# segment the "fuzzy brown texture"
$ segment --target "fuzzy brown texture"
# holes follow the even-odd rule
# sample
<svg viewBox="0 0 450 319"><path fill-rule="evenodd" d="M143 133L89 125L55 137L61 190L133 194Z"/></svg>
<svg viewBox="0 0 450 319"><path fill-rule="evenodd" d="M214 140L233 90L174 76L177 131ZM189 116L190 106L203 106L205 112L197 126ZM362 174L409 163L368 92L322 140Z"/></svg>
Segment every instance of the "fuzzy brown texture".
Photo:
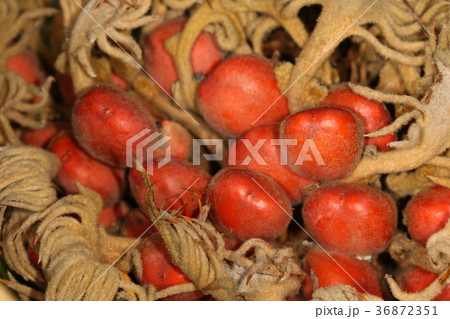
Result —
<svg viewBox="0 0 450 319"><path fill-rule="evenodd" d="M422 268L428 271L432 272L436 272L435 268L430 258L427 254L426 248L422 245L413 240L409 239L405 233L399 232L395 234L388 248L388 252L393 259L399 263L399 268L403 269L410 265L414 265Z"/></svg>
<svg viewBox="0 0 450 319"><path fill-rule="evenodd" d="M439 184L446 187L450 187L450 184L446 184L445 182L450 179L450 169L431 165L424 165L411 172L405 172L394 174L389 174L386 178L387 187L399 197L409 196L413 196L422 191L436 184Z"/></svg>
<svg viewBox="0 0 450 319"><path fill-rule="evenodd" d="M22 144L16 131L14 125L24 128L39 129L45 126L51 114L49 89L54 78L49 77L40 89L32 84L27 84L21 76L9 71L5 72L0 72L0 145L18 145ZM36 98L41 98L37 102Z"/></svg>

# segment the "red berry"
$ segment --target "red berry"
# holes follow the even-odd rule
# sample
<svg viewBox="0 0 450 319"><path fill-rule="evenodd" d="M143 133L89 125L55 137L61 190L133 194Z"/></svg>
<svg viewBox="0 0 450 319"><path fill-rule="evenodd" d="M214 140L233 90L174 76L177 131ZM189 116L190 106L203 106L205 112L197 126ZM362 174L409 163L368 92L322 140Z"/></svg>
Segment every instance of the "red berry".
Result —
<svg viewBox="0 0 450 319"><path fill-rule="evenodd" d="M170 254L167 249L161 236L157 233L152 233L146 240L139 249L141 256L143 271L141 283L144 284L152 284L159 290L161 290L172 286L191 282L189 278L177 267L172 263ZM202 294L198 291L192 293L176 295L178 300L182 299L185 300L191 300L196 299Z"/></svg>
<svg viewBox="0 0 450 319"><path fill-rule="evenodd" d="M198 198L202 198L203 193L210 180L210 176L202 170L191 163L187 161L173 159L169 162L158 169L159 161L155 161L148 164L153 166L151 172L145 164L144 167L149 173L151 181L153 185L152 189L156 208L175 210L185 206L183 214L190 217L198 212ZM132 193L142 211L147 212L146 196L147 192L141 173L135 168L130 170L129 181Z"/></svg>
<svg viewBox="0 0 450 319"><path fill-rule="evenodd" d="M169 21L159 26L151 32L147 39L145 46L145 67L147 71L162 88L167 92L172 95L172 83L178 80L178 75L172 55L166 50L165 43L166 40L177 33L182 31L187 20L186 18L183 18L175 20ZM191 63L194 73L198 73L204 75L208 73L221 61L223 54L216 42L214 36L206 32L201 32L193 45L191 53Z"/></svg>
<svg viewBox="0 0 450 319"><path fill-rule="evenodd" d="M419 267L415 267L409 270L403 279L401 285L401 289L407 292L411 293L415 293L423 290L429 286L438 276L438 275L427 271ZM432 299L434 301L450 301L450 284L448 284L439 295Z"/></svg>
<svg viewBox="0 0 450 319"><path fill-rule="evenodd" d="M45 75L42 69L41 63L37 57L33 52L29 51L24 51L20 53L9 57L6 61L6 69L15 73L23 77L28 84L35 84L36 86L40 86L44 83L45 79Z"/></svg>
<svg viewBox="0 0 450 319"><path fill-rule="evenodd" d="M30 130L25 131L22 136L22 140L24 144L28 145L42 148L46 147L53 137L58 134L62 130L70 128L70 123L66 122L53 122L47 124L44 128L40 129Z"/></svg>
<svg viewBox="0 0 450 319"><path fill-rule="evenodd" d="M260 238L268 240L277 238L287 227L291 219L292 213L292 208L289 200L286 194L280 186L269 177L259 172L243 168L226 168L215 175L211 181L209 188L211 189L211 216L217 227L228 236L234 236L241 240L246 240L252 238Z"/></svg>
<svg viewBox="0 0 450 319"><path fill-rule="evenodd" d="M361 293L368 293L382 298L382 292L379 280L371 265L365 261L357 259L351 256L335 252L326 252L317 247L310 249L305 257L306 269L309 275L302 285L302 293L305 298L311 299L313 291L311 276L312 272L318 281L318 288L336 285L345 284L353 287Z"/></svg>
<svg viewBox="0 0 450 319"><path fill-rule="evenodd" d="M217 130L229 136L238 136L256 126L284 119L289 113L287 100L281 93L277 86L272 63L265 58L250 55L233 57L219 64L201 83L198 89L197 99L199 108L206 121Z"/></svg>
<svg viewBox="0 0 450 319"><path fill-rule="evenodd" d="M305 200L303 208L303 217L306 228L310 234L314 238L321 244L327 247L341 252L358 255L370 255L382 252L387 246L393 235L397 225L397 209L395 203L389 195L376 188L362 184L339 184L323 186L311 193Z"/></svg>
<svg viewBox="0 0 450 319"><path fill-rule="evenodd" d="M62 96L64 100L64 105L69 108L71 108L74 106L76 99L76 95L74 91L73 84L73 82L70 74L59 74L57 77L57 83Z"/></svg>
<svg viewBox="0 0 450 319"><path fill-rule="evenodd" d="M154 119L146 109L142 102L130 94L117 87L109 85L102 84L93 86L88 89L79 97L73 110L72 123L75 137L83 148L93 157L111 165L124 167L126 163L127 153L126 151L127 141L146 129L151 130L146 136L156 131L156 127ZM142 162L146 160L146 150L154 142L148 142L142 150L143 154ZM133 156L136 156L136 146L139 141L137 141L133 144L132 151Z"/></svg>
<svg viewBox="0 0 450 319"><path fill-rule="evenodd" d="M166 148L170 147L170 157L183 160L187 160L191 157L192 145L193 140L191 135L188 130L178 123L173 121L165 120L160 123L162 127L160 130L161 134L170 138L167 143L165 143L163 147ZM165 157L165 149L159 148L154 151L153 155L156 159L156 157Z"/></svg>
<svg viewBox="0 0 450 319"><path fill-rule="evenodd" d="M113 72L110 81L110 83L119 87L125 90L127 89L129 85L126 81L126 80L122 78L122 77L117 74Z"/></svg>
<svg viewBox="0 0 450 319"><path fill-rule="evenodd" d="M30 260L35 268L39 270L42 270L42 263L39 259L39 256L33 248L32 246L28 246L28 253Z"/></svg>
<svg viewBox="0 0 450 319"><path fill-rule="evenodd" d="M146 237L150 236L151 232L150 233L150 228L153 224L149 217L142 212L138 209L133 209L127 216L125 220L121 229L121 235L124 237L128 237L137 238L141 236ZM152 227L152 231L156 231L156 228Z"/></svg>
<svg viewBox="0 0 450 319"><path fill-rule="evenodd" d="M120 202L116 204L115 205L104 208L103 209L100 214L98 218L97 223L100 225L104 225L106 229L107 228L111 227L114 223L116 223L119 219L128 215L130 209L126 203L124 202Z"/></svg>
<svg viewBox="0 0 450 319"><path fill-rule="evenodd" d="M361 156L363 147L363 128L359 119L350 112L344 109L327 107L317 107L294 114L287 118L281 125L281 139L291 140L286 143L296 142L296 145L287 145L287 160L290 168L296 172L306 177L321 180L331 180L343 178L349 174L356 166Z"/></svg>
<svg viewBox="0 0 450 319"><path fill-rule="evenodd" d="M405 218L409 233L413 239L422 244L425 245L429 237L443 228L449 220L450 214L450 189L442 186L437 185L423 191L418 194L409 201L404 213Z"/></svg>
<svg viewBox="0 0 450 319"><path fill-rule="evenodd" d="M361 119L364 127L364 133L372 133L392 123L391 117L383 104L377 101L366 98L353 92L350 88L345 87L330 92L325 99L320 102L319 106L330 106L348 109ZM396 134L395 133L377 137L369 137L365 138L365 145L372 144L376 146L379 151L388 151L392 149L387 144L396 140Z"/></svg>
<svg viewBox="0 0 450 319"><path fill-rule="evenodd" d="M67 193L72 194L78 193L77 182L95 191L101 195L104 202L105 207L110 206L117 202L120 198L122 194L124 186L124 171L121 169L115 169L110 167L105 164L94 159L84 152L77 144L73 136L66 133L62 133L53 140L48 147L49 151L57 155L61 163L61 167L56 178L57 182L62 186Z"/></svg>
<svg viewBox="0 0 450 319"><path fill-rule="evenodd" d="M279 135L280 126L277 122L276 124L267 124L253 129L245 133L230 147L227 166L240 166L259 171L274 179L284 190L293 204L298 204L303 199L302 188L316 182L316 181L304 177L291 171L284 161L284 164L280 155L280 146L274 144L280 142ZM250 153L250 149L254 148L260 156L260 158L256 158Z"/></svg>

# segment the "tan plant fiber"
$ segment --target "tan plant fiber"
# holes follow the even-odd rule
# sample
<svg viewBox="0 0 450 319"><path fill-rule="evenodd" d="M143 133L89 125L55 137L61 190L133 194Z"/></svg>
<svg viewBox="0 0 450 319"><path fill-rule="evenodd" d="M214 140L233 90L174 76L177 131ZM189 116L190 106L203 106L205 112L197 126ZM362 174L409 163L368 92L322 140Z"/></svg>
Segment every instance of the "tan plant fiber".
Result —
<svg viewBox="0 0 450 319"><path fill-rule="evenodd" d="M131 6L123 1L119 0L110 0L106 3L99 4L99 0L90 0L85 6L74 23L70 36L68 51L70 71L73 79L74 90L76 94L94 84L97 75L91 64L92 49L96 44L103 53L109 56L120 60L136 68L142 64L142 50L128 31L144 25L154 20L154 17L145 15L149 9L151 4L151 0L136 0L136 6ZM111 39L114 39L122 47L120 47Z"/></svg>
<svg viewBox="0 0 450 319"><path fill-rule="evenodd" d="M340 285L334 285L316 289L312 296L312 301L384 301L380 297L368 294L363 294L357 291L355 288L348 285Z"/></svg>
<svg viewBox="0 0 450 319"><path fill-rule="evenodd" d="M315 27L306 45L298 56L290 77L290 83L294 83L287 93L291 113L314 105L325 96L317 96L316 100L310 98L308 92L311 88L310 81L314 81L314 76L323 63L327 60L341 42L346 38L353 37L369 43L383 58L409 66L420 66L425 64L425 57L423 51L426 45L426 41L417 40L416 35L423 30L420 24L402 0L365 0L359 1L337 0L276 0L276 7L287 17L294 17L303 6L317 4L322 7L322 11ZM424 23L429 23L444 10L448 10L449 3L444 0L440 1L426 0L411 0L410 4ZM379 40L373 33L373 28L367 29L367 25L377 25L384 40Z"/></svg>
<svg viewBox="0 0 450 319"><path fill-rule="evenodd" d="M394 150L386 152L380 152L373 156L364 156L354 171L344 180L353 181L379 174L403 172L417 168L426 163L446 168L450 168L450 159L443 155L450 146L450 98L449 94L450 80L450 49L449 45L450 31L447 24L440 33L438 42L434 57L439 73L435 79L434 83L429 89L429 94L420 101L410 96L404 95L385 94L368 88L355 85L349 85L354 92L372 99L382 102L408 105L412 110L398 117L392 124L385 127L376 132L365 135L368 136L380 136L398 131L409 124L407 138L403 140L389 143Z"/></svg>
<svg viewBox="0 0 450 319"><path fill-rule="evenodd" d="M447 285L450 284L450 244L449 240L450 236L450 221L448 221L445 227L431 236L426 243L426 252L431 261L431 266L425 267L425 269L440 274L437 279L432 282L428 287L421 291L416 293L408 293L403 291L392 277L386 274L386 279L393 294L398 300L413 301L418 301L431 300L440 294Z"/></svg>
<svg viewBox="0 0 450 319"><path fill-rule="evenodd" d="M5 71L6 63L7 58L22 52L27 47L34 32L41 25L43 18L54 15L58 10L51 8L36 7L32 9L21 11L20 5L20 1L12 0L2 0L0 4L0 71ZM18 36L20 36L17 41L13 42Z"/></svg>
<svg viewBox="0 0 450 319"><path fill-rule="evenodd" d="M16 235L19 235L38 222L35 241L39 243L39 257L42 263L42 269L48 282L45 292L46 300L113 300L120 296L127 296L131 299L136 298L135 290L142 292L142 288L130 282L122 275L118 269L102 261L102 248L111 243L102 243L103 238L98 230L97 220L103 204L100 195L89 189L78 184L80 194L74 195L69 195L57 201L43 212L32 215L23 223ZM128 242L128 246L132 247L131 238ZM123 290L128 294L119 294Z"/></svg>
<svg viewBox="0 0 450 319"><path fill-rule="evenodd" d="M26 210L32 212L36 212L44 210L56 200L56 191L51 181L56 174L59 168L59 161L55 155L38 148L26 146L4 146L0 148L0 234L4 213L9 206Z"/></svg>
<svg viewBox="0 0 450 319"><path fill-rule="evenodd" d="M10 71L5 72L0 72L0 145L10 144L13 145L18 145L22 144L17 133L14 131L14 125L24 128L39 129L45 126L51 114L50 103L49 89L54 78L49 77L40 89L32 84L26 84L25 80L20 76Z"/></svg>

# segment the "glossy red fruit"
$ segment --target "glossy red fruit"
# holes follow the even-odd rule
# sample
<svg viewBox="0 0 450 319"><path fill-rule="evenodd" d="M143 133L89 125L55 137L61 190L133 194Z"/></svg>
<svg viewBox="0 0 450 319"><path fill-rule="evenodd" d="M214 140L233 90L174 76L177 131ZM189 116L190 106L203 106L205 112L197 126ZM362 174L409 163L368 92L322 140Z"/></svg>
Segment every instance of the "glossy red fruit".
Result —
<svg viewBox="0 0 450 319"><path fill-rule="evenodd" d="M277 86L272 63L267 59L250 55L229 58L218 65L201 83L198 89L197 98L199 108L203 116L212 127L228 136L238 136L259 125L280 121L289 115L287 100L281 93Z"/></svg>
<svg viewBox="0 0 450 319"><path fill-rule="evenodd" d="M52 138L56 135L62 130L69 129L71 123L59 121L61 122L56 122L48 123L45 127L41 129L29 130L25 131L22 136L22 140L24 144L41 148L45 148Z"/></svg>
<svg viewBox="0 0 450 319"><path fill-rule="evenodd" d="M100 225L104 225L106 229L107 228L111 227L115 223L121 218L127 216L130 210L129 206L124 202L122 201L114 205L104 208L103 209L100 214L98 218L97 223Z"/></svg>
<svg viewBox="0 0 450 319"><path fill-rule="evenodd" d="M156 207L164 209L176 210L184 206L183 215L191 217L195 215L198 211L198 199L202 198L204 190L210 180L210 176L198 167L187 161L173 159L162 167L158 167L161 163L157 160L149 164L153 168L150 170L145 164L144 167L148 172L153 186L152 190ZM137 169L133 168L130 172L129 177L129 182L132 193L142 211L147 212L146 196L147 190L143 181L141 174Z"/></svg>
<svg viewBox="0 0 450 319"><path fill-rule="evenodd" d="M306 178L291 171L287 165L285 157L282 161L279 135L280 125L277 123L273 124L268 124L257 127L243 134L230 148L227 163L229 167L237 166L255 170L265 174L275 180L284 190L293 204L297 204L301 202L303 197L302 192L302 188L318 181ZM255 157L252 152L256 154Z"/></svg>
<svg viewBox="0 0 450 319"><path fill-rule="evenodd" d="M364 261L342 253L332 252L327 253L318 247L315 247L309 250L305 258L306 269L308 276L302 284L302 293L305 298L312 299L313 288L311 276L313 274L317 280L319 288L335 285L345 284L353 287L361 293L368 293L383 298L382 292L379 280L371 265Z"/></svg>
<svg viewBox="0 0 450 319"><path fill-rule="evenodd" d="M61 163L61 167L56 178L57 181L67 193L72 194L78 193L77 182L99 193L102 197L105 207L110 206L117 202L121 197L124 187L125 172L121 169L114 169L99 161L91 157L79 147L72 135L66 133L62 133L54 138L48 147L49 151L57 155Z"/></svg>
<svg viewBox="0 0 450 319"><path fill-rule="evenodd" d="M413 239L424 245L425 245L431 235L444 228L450 217L450 189L442 186L437 185L427 189L414 196L409 202L404 212L404 216L409 233Z"/></svg>
<svg viewBox="0 0 450 319"><path fill-rule="evenodd" d="M397 225L397 209L395 203L389 195L376 188L363 184L338 184L334 185L325 185L312 192L306 199L303 206L303 218L307 231L322 245L341 252L358 255L370 255L380 253L386 248L392 237Z"/></svg>
<svg viewBox="0 0 450 319"><path fill-rule="evenodd" d="M169 21L159 26L148 35L145 46L145 67L147 71L162 88L168 93L172 95L172 83L178 80L178 75L172 55L166 50L165 43L166 40L177 33L182 31L187 20L186 18L182 18L175 20ZM223 54L217 44L213 35L202 31L194 43L191 52L191 64L194 74L198 73L204 75L208 74L222 59Z"/></svg>
<svg viewBox="0 0 450 319"><path fill-rule="evenodd" d="M170 147L170 157L183 160L188 160L191 156L193 140L192 136L187 129L186 130L183 126L176 122L168 120L164 120L159 124L161 124L160 133L164 136L171 138L162 147L155 150L153 154L154 157L165 157L166 149Z"/></svg>
<svg viewBox="0 0 450 319"><path fill-rule="evenodd" d="M377 101L369 99L355 93L349 87L343 87L330 92L328 94L319 104L321 106L330 106L348 109L361 119L364 127L364 132L365 134L374 132L392 123L391 116L383 104ZM387 144L396 140L396 133L377 137L365 137L365 145L372 144L376 146L379 151L388 151L392 149Z"/></svg>
<svg viewBox="0 0 450 319"><path fill-rule="evenodd" d="M152 284L159 290L161 290L172 286L191 282L189 278L176 266L172 263L170 254L167 249L161 236L157 233L152 233L142 245L139 250L141 257L143 271L142 278L140 281L143 284ZM178 300L191 300L196 299L202 294L199 292L176 295Z"/></svg>
<svg viewBox="0 0 450 319"><path fill-rule="evenodd" d="M156 126L154 118L148 112L142 102L130 94L117 87L111 85L101 84L90 87L90 88L80 95L73 110L72 123L75 137L80 144L91 156L108 164L115 166L125 167L126 163L127 153L126 149L127 141L135 137L148 128L149 132L133 143L131 155L136 156L136 147L144 138L149 136L156 131ZM141 148L143 153L142 161L146 161L147 157L147 149L153 144L156 139L154 139Z"/></svg>
<svg viewBox="0 0 450 319"><path fill-rule="evenodd" d="M211 181L209 187L211 190L211 217L220 231L224 232L228 236L234 236L241 240L246 240L252 238L260 238L268 240L277 238L287 227L291 219L292 213L292 209L289 199L283 190L274 180L267 176L256 171L243 168L226 168L215 175Z"/></svg>
<svg viewBox="0 0 450 319"><path fill-rule="evenodd" d="M6 69L15 73L23 77L28 84L35 84L36 86L40 86L44 83L45 79L45 75L42 69L41 63L37 57L33 52L29 51L24 51L20 53L9 57L6 61Z"/></svg>
<svg viewBox="0 0 450 319"><path fill-rule="evenodd" d="M127 216L125 220L121 229L121 235L124 237L130 237L135 238L142 237L146 237L150 236L151 232L150 227L152 226L152 222L149 217L138 209L133 209ZM157 228L152 227L154 232Z"/></svg>
<svg viewBox="0 0 450 319"><path fill-rule="evenodd" d="M415 293L423 290L429 286L438 276L438 275L427 271L419 267L415 267L409 270L403 279L400 287L403 290L410 293ZM450 301L450 284L448 284L439 295L432 299L434 301Z"/></svg>
<svg viewBox="0 0 450 319"><path fill-rule="evenodd" d="M364 140L363 135L363 128L360 120L349 111L344 109L327 107L318 107L311 109L305 110L292 115L282 122L280 133L280 138L287 139L296 145L287 145L287 160L290 168L294 171L306 177L323 181L345 178L356 166L362 154Z"/></svg>

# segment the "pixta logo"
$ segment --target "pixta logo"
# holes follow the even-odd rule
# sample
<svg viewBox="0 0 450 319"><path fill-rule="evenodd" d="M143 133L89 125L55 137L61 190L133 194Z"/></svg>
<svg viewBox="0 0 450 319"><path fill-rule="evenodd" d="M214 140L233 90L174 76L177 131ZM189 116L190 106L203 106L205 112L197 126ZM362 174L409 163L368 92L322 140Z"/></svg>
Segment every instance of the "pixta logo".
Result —
<svg viewBox="0 0 450 319"><path fill-rule="evenodd" d="M158 156L159 160L157 165L160 169L171 160L171 147L165 144L172 138L168 136L164 136L158 132L153 132L149 129L145 129L126 141L126 166L131 168L135 166L139 171L142 168L145 160L147 165L147 173L152 176L153 172L153 158ZM135 159L137 165L132 165Z"/></svg>

